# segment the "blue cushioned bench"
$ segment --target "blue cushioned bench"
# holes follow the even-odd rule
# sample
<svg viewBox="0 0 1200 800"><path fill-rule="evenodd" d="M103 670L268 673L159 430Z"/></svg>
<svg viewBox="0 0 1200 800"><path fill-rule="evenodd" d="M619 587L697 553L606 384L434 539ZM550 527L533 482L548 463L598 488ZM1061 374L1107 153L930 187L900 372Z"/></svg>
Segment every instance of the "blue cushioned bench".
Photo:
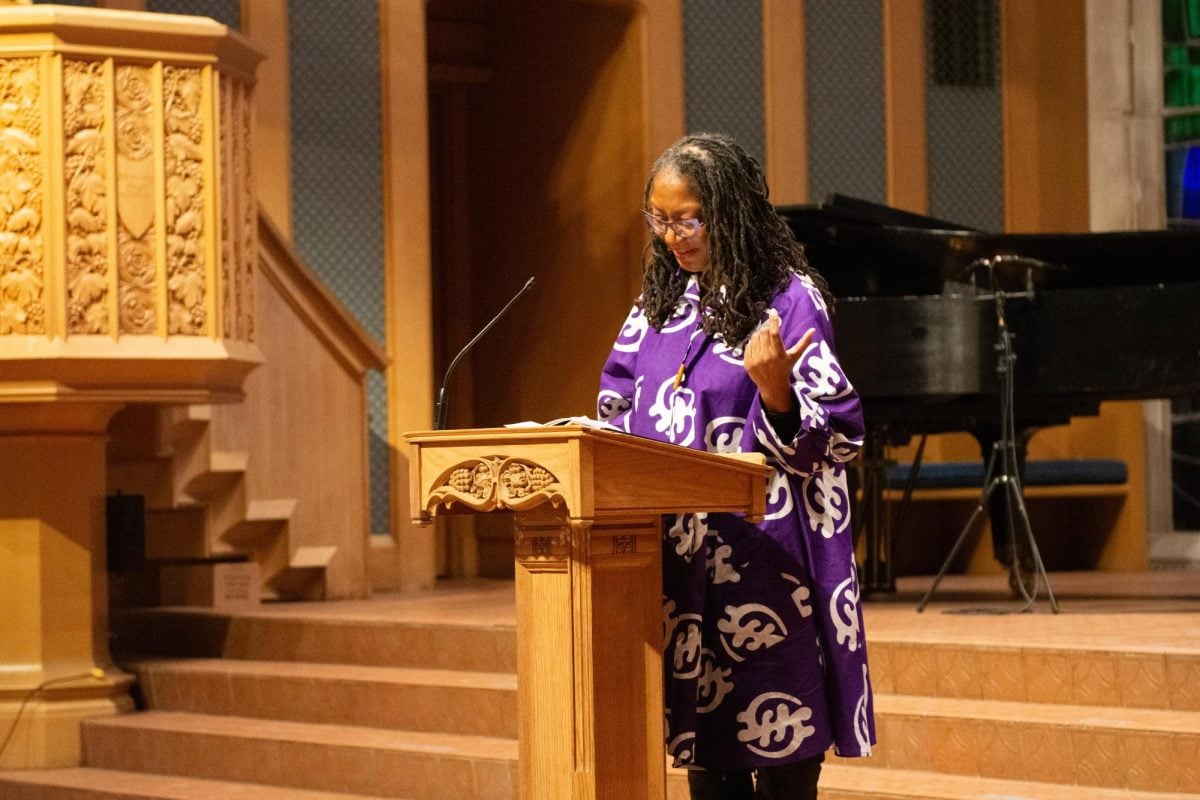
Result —
<svg viewBox="0 0 1200 800"><path fill-rule="evenodd" d="M1029 460L1026 465L1024 483L1025 488L1045 486L1118 486L1126 484L1129 475L1126 462L1116 459L1088 458L1084 459L1045 459ZM984 478L985 465L982 460L977 462L926 462L921 465L915 489L981 488ZM910 464L898 464L889 468L887 483L889 489L904 489L912 469Z"/></svg>

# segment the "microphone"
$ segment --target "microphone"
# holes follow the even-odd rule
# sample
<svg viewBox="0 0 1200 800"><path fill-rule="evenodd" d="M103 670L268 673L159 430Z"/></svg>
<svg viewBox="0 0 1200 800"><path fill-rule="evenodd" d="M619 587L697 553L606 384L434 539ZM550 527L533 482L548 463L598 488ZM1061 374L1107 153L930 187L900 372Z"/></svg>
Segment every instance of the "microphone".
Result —
<svg viewBox="0 0 1200 800"><path fill-rule="evenodd" d="M449 365L438 393L434 411L434 430L441 430L445 429L446 403L446 387L452 372L459 361L476 343L508 310L535 282L535 277L531 276L518 292L507 303L458 353Z"/></svg>

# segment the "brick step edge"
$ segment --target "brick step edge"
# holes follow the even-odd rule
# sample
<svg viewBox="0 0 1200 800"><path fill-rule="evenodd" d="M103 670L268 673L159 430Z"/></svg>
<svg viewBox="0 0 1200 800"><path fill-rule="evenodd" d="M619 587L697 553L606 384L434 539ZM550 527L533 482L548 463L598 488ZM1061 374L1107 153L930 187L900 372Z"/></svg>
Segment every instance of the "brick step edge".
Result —
<svg viewBox="0 0 1200 800"><path fill-rule="evenodd" d="M449 689L485 689L516 692L516 673L396 666L384 666L327 662L311 662L216 658L182 658L178 659L144 659L127 661L122 666L141 676L149 673L166 672L183 675L227 676L231 678L265 677L287 679L302 679L313 682L342 681L358 683L385 683Z"/></svg>
<svg viewBox="0 0 1200 800"><path fill-rule="evenodd" d="M874 797L899 798L924 798L928 800L974 800L978 798L1006 798L1010 800L1196 800L1197 794L1151 792L1126 789L1019 781L987 777L977 777L885 768L862 768L836 758L827 758L822 770L820 782L822 800L855 800Z"/></svg>
<svg viewBox="0 0 1200 800"><path fill-rule="evenodd" d="M515 761L517 757L517 740L508 738L376 728L357 726L215 715L169 711L143 711L118 716L89 718L83 721L85 743L95 734L108 730L135 730L144 734L158 732L188 737L215 737L272 743L277 742L400 751L443 758L477 759L502 762ZM144 744L153 746L155 737L142 738Z"/></svg>
<svg viewBox="0 0 1200 800"><path fill-rule="evenodd" d="M1143 731L1156 733L1200 735L1200 711L1135 708L935 697L878 693L875 697L875 707L877 715L965 720L1102 730Z"/></svg>
<svg viewBox="0 0 1200 800"><path fill-rule="evenodd" d="M134 609L113 616L114 654L121 662L163 658L213 658L347 664L516 673L516 638L514 626L460 623L434 624L406 620L327 618L253 613L229 615L205 609L172 608Z"/></svg>
<svg viewBox="0 0 1200 800"><path fill-rule="evenodd" d="M243 661L227 659L181 660L128 664L138 678L143 706L158 711L174 711L265 719L510 738L515 739L518 731L516 674L318 663Z"/></svg>
<svg viewBox="0 0 1200 800"><path fill-rule="evenodd" d="M44 800L55 795L47 793L54 790L70 791L70 798L94 798L106 800L363 800L363 795L184 777L82 767L48 770L0 771L0 796L8 800Z"/></svg>

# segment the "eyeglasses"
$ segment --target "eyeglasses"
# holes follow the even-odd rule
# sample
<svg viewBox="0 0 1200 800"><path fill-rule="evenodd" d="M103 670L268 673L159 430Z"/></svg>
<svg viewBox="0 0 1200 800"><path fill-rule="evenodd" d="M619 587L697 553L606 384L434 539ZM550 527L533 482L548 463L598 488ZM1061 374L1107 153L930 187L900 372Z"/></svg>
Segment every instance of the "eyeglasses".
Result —
<svg viewBox="0 0 1200 800"><path fill-rule="evenodd" d="M676 220L665 220L655 216L647 210L642 211L651 230L659 236L664 236L668 230L672 231L677 238L685 239L696 235L705 222L696 218Z"/></svg>

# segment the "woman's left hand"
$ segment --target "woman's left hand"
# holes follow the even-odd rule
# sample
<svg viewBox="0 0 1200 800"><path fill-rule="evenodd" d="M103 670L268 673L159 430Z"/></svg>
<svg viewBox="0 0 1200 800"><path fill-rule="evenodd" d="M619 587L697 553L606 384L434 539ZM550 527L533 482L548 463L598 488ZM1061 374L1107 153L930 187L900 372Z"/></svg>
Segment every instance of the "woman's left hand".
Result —
<svg viewBox="0 0 1200 800"><path fill-rule="evenodd" d="M790 374L794 366L811 342L815 330L811 328L790 348L785 346L780 333L781 321L775 309L769 309L767 323L752 334L744 350L744 366L749 376L758 387L764 406L772 412L785 413L793 407L795 400L791 390Z"/></svg>

